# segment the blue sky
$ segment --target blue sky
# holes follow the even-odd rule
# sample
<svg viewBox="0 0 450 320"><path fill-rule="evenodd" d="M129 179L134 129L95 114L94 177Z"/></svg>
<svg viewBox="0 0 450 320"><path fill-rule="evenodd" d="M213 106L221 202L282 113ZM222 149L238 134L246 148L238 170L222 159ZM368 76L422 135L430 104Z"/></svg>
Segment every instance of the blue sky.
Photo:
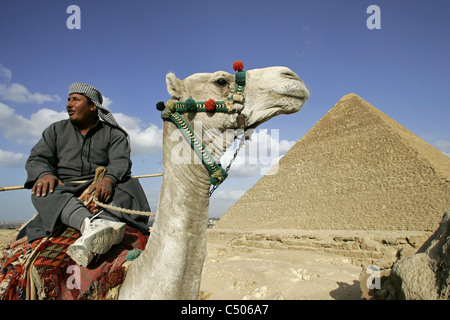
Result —
<svg viewBox="0 0 450 320"><path fill-rule="evenodd" d="M246 69L283 65L293 69L304 81L312 95L298 114L273 118L255 131L258 136L268 135L278 143L281 156L297 141L346 94L354 92L441 151L450 154L449 106L450 102L450 44L448 37L450 30L450 2L446 0L373 0L369 1L357 0L300 0L156 1L92 1L70 0L10 1L0 0L0 186L23 185L26 177L24 165L30 149L38 140L43 129L54 121L66 118L65 105L69 85L73 82L87 82L99 88L116 118L129 132L132 140L133 174L162 173L161 136L162 121L155 107L156 102L169 99L165 83L165 75L172 70L181 79L198 72L233 71L231 67L235 60L243 60ZM230 177L211 198L210 216L220 216L261 178L260 170L239 164L230 171ZM25 221L35 213L28 190L0 192L0 221ZM141 179L151 206L155 211L162 178ZM69 30L65 24L70 15L65 11L73 3L81 8L81 29ZM366 22L371 14L365 12L370 5L378 5L381 11L381 29L367 29Z"/></svg>

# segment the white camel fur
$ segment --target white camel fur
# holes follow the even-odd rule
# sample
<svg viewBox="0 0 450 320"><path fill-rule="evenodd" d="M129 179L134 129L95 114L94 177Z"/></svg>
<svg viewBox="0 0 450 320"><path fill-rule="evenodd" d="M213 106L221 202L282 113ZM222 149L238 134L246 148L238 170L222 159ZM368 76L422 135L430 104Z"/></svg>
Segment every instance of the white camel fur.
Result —
<svg viewBox="0 0 450 320"><path fill-rule="evenodd" d="M193 155L191 161L180 161L176 150L180 150L180 144L184 144L182 150L188 150L191 146L175 132L179 131L171 121L164 121L163 140L163 153L164 173L156 216L146 248L130 266L119 294L119 299L198 299L202 271L206 250L207 227L210 183L209 174L201 162L195 160ZM310 95L301 79L292 71L285 67L270 67L246 71L245 103L241 112L246 118L246 128L253 128L279 114L289 114L299 111ZM226 100L234 90L235 75L222 71L212 73L198 73L181 80L171 73L166 76L167 89L173 100L184 101L191 97L197 101L205 101L211 99L222 101ZM214 143L213 156L218 163L226 148L233 143L234 135L224 135L227 130L238 129L236 122L237 113L216 113L212 115L206 112L182 114L185 120L193 129L195 123L200 123L204 132L216 132L215 138L203 134L203 144ZM220 132L224 139L217 139Z"/></svg>

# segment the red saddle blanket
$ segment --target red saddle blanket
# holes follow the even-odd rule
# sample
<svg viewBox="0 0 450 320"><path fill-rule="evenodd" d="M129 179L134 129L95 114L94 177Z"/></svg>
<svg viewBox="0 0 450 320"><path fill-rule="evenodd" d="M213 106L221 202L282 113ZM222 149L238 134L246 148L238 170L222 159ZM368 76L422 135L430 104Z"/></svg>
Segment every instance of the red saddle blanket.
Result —
<svg viewBox="0 0 450 320"><path fill-rule="evenodd" d="M139 255L140 251L144 250L148 237L143 235L134 227L127 225L124 238L121 243L114 246L105 254L96 256L87 268L77 265L66 253L68 248L81 235L78 231L69 227L63 229L52 237L45 238L28 243L25 237L17 241L13 241L4 251L4 256L0 263L0 300L50 299L59 300L91 300L115 298L113 288L117 288L124 280L126 265L127 261L131 261Z"/></svg>

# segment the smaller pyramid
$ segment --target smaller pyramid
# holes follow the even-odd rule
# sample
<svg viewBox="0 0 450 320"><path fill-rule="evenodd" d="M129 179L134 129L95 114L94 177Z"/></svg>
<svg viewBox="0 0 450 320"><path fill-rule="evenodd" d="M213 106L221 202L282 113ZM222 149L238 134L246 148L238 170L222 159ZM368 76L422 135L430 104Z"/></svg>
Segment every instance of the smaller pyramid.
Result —
<svg viewBox="0 0 450 320"><path fill-rule="evenodd" d="M443 214L450 209L450 158L439 151L355 94L345 96L302 138L281 158L276 173L264 176L231 207L215 226L220 229L254 230L273 229L323 230L393 230L434 231L438 226Z"/></svg>

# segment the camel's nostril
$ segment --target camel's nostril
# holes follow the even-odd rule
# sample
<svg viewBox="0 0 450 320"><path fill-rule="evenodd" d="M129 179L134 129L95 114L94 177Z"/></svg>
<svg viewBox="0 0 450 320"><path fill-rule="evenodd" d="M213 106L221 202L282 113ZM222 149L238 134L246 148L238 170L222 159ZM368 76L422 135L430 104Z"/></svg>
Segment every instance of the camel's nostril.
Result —
<svg viewBox="0 0 450 320"><path fill-rule="evenodd" d="M299 76L295 73L289 70L284 70L286 71L282 71L281 74L282 77L294 80L300 80Z"/></svg>

